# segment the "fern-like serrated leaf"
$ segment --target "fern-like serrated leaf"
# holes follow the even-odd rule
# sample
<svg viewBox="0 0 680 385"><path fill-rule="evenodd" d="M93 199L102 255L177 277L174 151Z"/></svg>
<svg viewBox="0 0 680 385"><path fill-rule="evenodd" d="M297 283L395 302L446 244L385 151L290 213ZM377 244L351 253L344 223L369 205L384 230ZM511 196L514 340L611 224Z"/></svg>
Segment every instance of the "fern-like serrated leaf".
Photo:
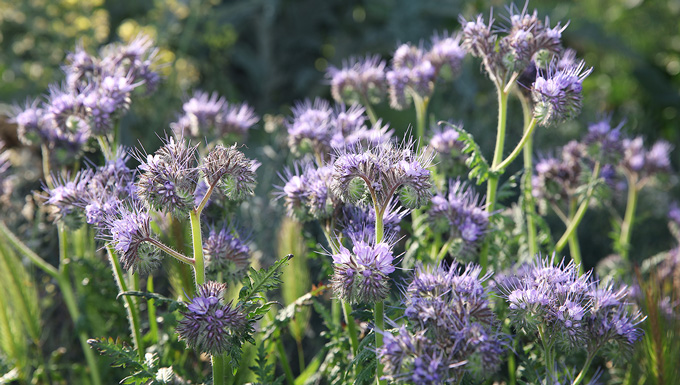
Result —
<svg viewBox="0 0 680 385"><path fill-rule="evenodd" d="M283 384L284 376L275 377L275 365L271 364L268 364L267 353L264 343L261 343L258 348L255 361L256 365L249 367L255 375L258 382L253 385L279 385Z"/></svg>
<svg viewBox="0 0 680 385"><path fill-rule="evenodd" d="M267 340L273 336L277 332L286 327L294 318L297 313L303 308L312 305L312 299L322 293L326 288L326 286L319 286L312 291L302 296L286 307L278 312L274 320L264 327L263 331L263 339Z"/></svg>
<svg viewBox="0 0 680 385"><path fill-rule="evenodd" d="M462 152L468 156L466 164L470 171L468 175L469 179L476 179L476 183L479 185L488 179L490 174L490 168L488 163L482 154L480 147L474 140L472 135L460 127L448 122L441 122L438 124L445 124L457 131L459 135L458 140L463 142L464 146Z"/></svg>
<svg viewBox="0 0 680 385"><path fill-rule="evenodd" d="M143 362L139 360L137 352L131 347L123 343L119 339L115 340L111 338L101 338L97 339L92 339L88 340L88 344L93 348L97 349L100 354L108 356L113 360L112 366L119 367L134 371L131 375L123 379L122 384L136 384L140 385L152 382L155 378L155 368L157 361L157 357L148 357Z"/></svg>
<svg viewBox="0 0 680 385"><path fill-rule="evenodd" d="M290 253L270 267L257 270L251 267L248 274L242 280L243 287L239 294L239 304L249 312L255 305L265 300L260 295L265 293L278 287L282 282L280 278L281 274L280 268L294 256Z"/></svg>

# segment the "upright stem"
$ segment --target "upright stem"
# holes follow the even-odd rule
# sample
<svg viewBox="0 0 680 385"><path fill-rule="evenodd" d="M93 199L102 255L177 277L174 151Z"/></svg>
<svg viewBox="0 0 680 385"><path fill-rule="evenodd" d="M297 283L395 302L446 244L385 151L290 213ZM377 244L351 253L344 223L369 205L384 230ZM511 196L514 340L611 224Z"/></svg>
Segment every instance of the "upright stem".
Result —
<svg viewBox="0 0 680 385"><path fill-rule="evenodd" d="M282 365L287 382L289 385L293 385L295 382L291 367L288 361L286 353L282 342L280 336L276 340L275 344L279 357L281 365Z"/></svg>
<svg viewBox="0 0 680 385"><path fill-rule="evenodd" d="M508 94L504 92L501 87L498 87L498 102L499 106L497 132L495 148L491 168L494 171L503 160L503 155L507 116L507 108ZM496 195L499 179L499 175L490 175L487 184L487 190L486 199L487 205L486 210L490 213L494 211L496 200Z"/></svg>
<svg viewBox="0 0 680 385"><path fill-rule="evenodd" d="M153 343L157 343L159 340L159 334L158 323L156 317L156 311L155 300L151 299L147 301L148 311L148 319L150 330L151 339ZM147 292L152 293L154 292L153 276L149 275L147 279Z"/></svg>
<svg viewBox="0 0 680 385"><path fill-rule="evenodd" d="M588 207L589 201L594 189L597 180L599 176L600 168L600 163L596 161L589 187L585 194L584 198L573 217L571 218L566 230L555 246L555 252L560 252L566 245L571 234L575 232L583 217Z"/></svg>
<svg viewBox="0 0 680 385"><path fill-rule="evenodd" d="M50 155L49 148L44 143L41 147L42 157L42 161L43 175L47 184L48 188L53 189L54 185L52 180L51 173Z"/></svg>
<svg viewBox="0 0 680 385"><path fill-rule="evenodd" d="M384 301L379 301L374 305L375 327L374 331L376 340L376 354L382 346L383 342L384 324ZM383 375L383 366L380 362L379 357L376 357L377 363L376 367L377 371L376 375L378 384L382 385L386 385L386 380L380 380Z"/></svg>
<svg viewBox="0 0 680 385"><path fill-rule="evenodd" d="M578 266L579 270L579 274L583 274L583 268L579 242L577 234L577 231L573 231L569 236L568 241L571 257L574 263ZM575 199L571 199L569 206L569 211L570 222L575 217L577 207Z"/></svg>
<svg viewBox="0 0 680 385"><path fill-rule="evenodd" d="M637 184L638 182L637 174L627 174L628 184L628 193L626 209L623 221L621 225L621 233L619 239L620 252L623 259L627 261L629 257L630 239L637 203L639 191Z"/></svg>
<svg viewBox="0 0 680 385"><path fill-rule="evenodd" d="M573 385L577 385L584 379L587 372L594 357L594 354L589 353L587 357L586 361L582 369L577 376L572 384Z"/></svg>
<svg viewBox="0 0 680 385"><path fill-rule="evenodd" d="M32 262L35 265L52 278L57 279L59 275L59 273L56 268L33 251L10 230L2 220L0 220L0 230L11 245Z"/></svg>
<svg viewBox="0 0 680 385"><path fill-rule="evenodd" d="M225 359L224 355L212 355L211 360L213 371L213 385L225 385Z"/></svg>
<svg viewBox="0 0 680 385"><path fill-rule="evenodd" d="M375 125L377 122L377 117L371 105L367 96L362 93L361 98L367 114L372 125Z"/></svg>
<svg viewBox="0 0 680 385"><path fill-rule="evenodd" d="M534 257L538 252L537 232L534 217L536 214L532 191L533 152L533 133L527 140L523 149L524 173L523 193L524 199L524 207L526 219L528 242L529 254ZM529 102L521 93L519 97L522 106L524 123L525 128L524 132L528 131L529 123L533 118L533 116Z"/></svg>
<svg viewBox="0 0 680 385"><path fill-rule="evenodd" d="M202 240L200 217L200 213L198 213L194 210L190 210L190 217L194 261L195 281L196 287L205 283L205 273Z"/></svg>
<svg viewBox="0 0 680 385"><path fill-rule="evenodd" d="M425 131L426 127L427 109L429 102L429 98L427 97L423 98L415 92L412 92L412 98L414 102L416 114L416 135L418 143L418 148L422 147L420 142L424 140Z"/></svg>
<svg viewBox="0 0 680 385"><path fill-rule="evenodd" d="M130 297L126 295L122 297L124 299L130 330L132 335L133 343L137 351L140 360L143 360L145 352L141 335L141 325L139 311ZM128 292L128 287L124 277L123 271L119 261L110 245L106 245L107 252L113 271L116 282L120 292Z"/></svg>

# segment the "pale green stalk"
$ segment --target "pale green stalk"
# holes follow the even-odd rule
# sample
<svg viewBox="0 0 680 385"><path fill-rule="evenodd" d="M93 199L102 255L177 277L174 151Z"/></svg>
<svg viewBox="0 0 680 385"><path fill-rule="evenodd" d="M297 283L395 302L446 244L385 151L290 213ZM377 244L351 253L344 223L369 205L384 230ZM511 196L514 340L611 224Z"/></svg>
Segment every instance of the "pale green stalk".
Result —
<svg viewBox="0 0 680 385"><path fill-rule="evenodd" d="M276 339L275 345L284 371L287 382L290 385L294 385L295 382L291 367L288 361L284 347L280 337Z"/></svg>
<svg viewBox="0 0 680 385"><path fill-rule="evenodd" d="M584 216L586 211L597 180L599 176L600 168L600 163L596 161L589 187L582 202L571 219L564 233L555 246L555 252L559 253L566 245L572 233L574 233Z"/></svg>
<svg viewBox="0 0 680 385"><path fill-rule="evenodd" d="M573 385L577 385L581 383L585 377L588 370L595 355L594 353L592 354L588 353L587 359L582 369L577 376L572 384Z"/></svg>
<svg viewBox="0 0 680 385"><path fill-rule="evenodd" d="M580 246L578 238L577 231L573 231L569 236L568 241L570 252L571 257L574 263L578 265L579 275L583 273L582 259L581 257ZM570 218L574 218L576 211L576 202L573 198L570 202L570 212L569 214Z"/></svg>
<svg viewBox="0 0 680 385"><path fill-rule="evenodd" d="M156 317L156 311L155 300L151 299L147 301L148 311L148 318L150 330L151 339L153 343L157 343L159 340L159 334L158 323ZM147 279L147 292L151 293L155 292L154 291L153 275L149 275Z"/></svg>
<svg viewBox="0 0 680 385"><path fill-rule="evenodd" d="M621 232L619 238L619 244L621 256L624 260L628 260L630 248L630 240L639 192L637 174L632 173L627 175L628 183L628 192L626 209L621 227Z"/></svg>
<svg viewBox="0 0 680 385"><path fill-rule="evenodd" d="M427 110L429 102L429 97L424 98L419 95L415 92L410 92L414 103L416 115L416 137L418 149L420 149L422 140L424 141L427 119Z"/></svg>
<svg viewBox="0 0 680 385"><path fill-rule="evenodd" d="M224 355L212 355L211 359L213 374L213 385L225 385L225 359Z"/></svg>
<svg viewBox="0 0 680 385"><path fill-rule="evenodd" d="M537 237L537 232L534 218L536 214L534 201L532 193L532 186L533 156L533 135L531 135L526 142L523 149L524 175L523 193L524 199L524 209L526 214L527 238L529 253L532 257L539 252ZM523 116L525 127L524 132L526 132L530 121L534 118L529 102L525 96L519 93L519 98L522 106Z"/></svg>
<svg viewBox="0 0 680 385"><path fill-rule="evenodd" d="M196 287L205 283L205 272L202 239L200 217L200 213L198 213L193 209L190 213L190 219L192 236L192 240L195 277L195 281Z"/></svg>

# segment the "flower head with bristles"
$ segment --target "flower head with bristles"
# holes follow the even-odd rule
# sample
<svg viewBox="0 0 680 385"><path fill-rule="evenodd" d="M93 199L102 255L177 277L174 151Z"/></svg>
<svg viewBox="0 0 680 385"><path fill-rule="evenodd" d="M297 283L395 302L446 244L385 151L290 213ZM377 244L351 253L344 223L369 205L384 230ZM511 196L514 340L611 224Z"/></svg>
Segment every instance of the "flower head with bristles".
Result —
<svg viewBox="0 0 680 385"><path fill-rule="evenodd" d="M247 158L241 151L237 150L237 146L225 147L221 145L217 145L203 160L203 164L201 170L209 186L216 185L229 199L236 200L240 200L253 194L256 182L256 176L255 172L261 163Z"/></svg>
<svg viewBox="0 0 680 385"><path fill-rule="evenodd" d="M395 51L391 70L386 73L387 82L389 86L390 104L392 108L402 110L409 106L413 97L428 98L434 90L434 82L436 74L436 68L425 56L425 54L421 48L406 44L403 44Z"/></svg>
<svg viewBox="0 0 680 385"><path fill-rule="evenodd" d="M214 276L222 275L226 280L237 281L242 277L250 263L250 250L247 237L241 237L233 225L219 227L209 226L208 234L203 245L203 249L206 261L206 272Z"/></svg>
<svg viewBox="0 0 680 385"><path fill-rule="evenodd" d="M48 197L44 203L51 207L51 215L55 222L64 222L68 227L77 228L82 225L82 213L80 209L86 196L88 183L93 176L92 170L82 170L75 174L73 178L67 175L66 177L53 176L54 188L44 187Z"/></svg>
<svg viewBox="0 0 680 385"><path fill-rule="evenodd" d="M193 207L194 198L193 194L196 188L199 172L196 166L196 146L191 145L182 139L176 140L172 137L165 139L165 144L152 155L145 155L139 152L135 155L140 162L139 169L141 173L137 182L137 193L149 207L162 212L169 212L179 218L185 216Z"/></svg>
<svg viewBox="0 0 680 385"><path fill-rule="evenodd" d="M582 105L582 97L581 93L583 80L592 72L592 68L585 68L585 62L582 61L574 65L563 69L558 69L553 62L546 72L539 74L531 89L532 99L534 102L534 115L539 125L546 126L574 119L580 113Z"/></svg>
<svg viewBox="0 0 680 385"><path fill-rule="evenodd" d="M296 218L302 221L325 218L331 215L333 208L343 203L330 191L330 186L333 170L331 166L322 166L318 167L310 163L302 163L296 163L293 168L289 168L285 170L283 175L279 175L285 184L282 186L274 186L279 190L276 194L278 199L284 199L288 216Z"/></svg>
<svg viewBox="0 0 680 385"><path fill-rule="evenodd" d="M309 147L313 153L319 157L324 158L330 153L330 143L333 136L333 110L328 102L317 98L313 103L308 100L301 103L297 103L293 109L293 117L287 124L289 138L288 143L292 150L299 153L305 152L305 147Z"/></svg>
<svg viewBox="0 0 680 385"><path fill-rule="evenodd" d="M342 208L342 215L339 224L342 230L343 234L353 242L363 241L369 243L375 243L375 225L376 217L374 208L369 205L344 205ZM389 205L383 214L384 235L386 239L396 239L400 229L400 223L403 218L410 213L410 210L399 207L397 200L393 200Z"/></svg>
<svg viewBox="0 0 680 385"><path fill-rule="evenodd" d="M441 34L434 34L431 39L431 49L425 54L425 58L434 66L437 76L447 73L447 77L455 77L460 73L463 59L466 53L461 44L462 35L458 33L450 35L447 31Z"/></svg>
<svg viewBox="0 0 680 385"><path fill-rule="evenodd" d="M349 148L339 153L334 165L334 170L331 188L336 195L349 202L355 202L362 198L366 190L371 197L373 205L383 211L395 194L399 193L402 204L409 208L416 208L426 203L431 195L430 173L428 169L434 155L427 151L413 152L413 141L407 141L401 147L390 143L364 148L360 146Z"/></svg>
<svg viewBox="0 0 680 385"><path fill-rule="evenodd" d="M187 310L182 312L183 318L178 322L177 331L180 340L184 340L188 346L201 353L205 353L217 356L228 352L234 343L240 345L243 341L242 335L246 329L247 323L246 317L239 309L231 304L224 304L224 298L225 284L210 281L199 287L196 294L187 305Z"/></svg>
<svg viewBox="0 0 680 385"><path fill-rule="evenodd" d="M379 103L383 98L386 90L385 75L385 71L386 63L377 55L368 55L362 58L353 57L343 63L342 68L330 66L327 72L327 76L330 80L332 96L339 103L347 103L347 104L368 102L374 104Z"/></svg>
<svg viewBox="0 0 680 385"><path fill-rule="evenodd" d="M351 251L341 245L338 253L333 255L334 268L335 272L331 280L334 292L337 297L353 303L372 303L383 301L387 296L390 286L389 276L395 269L392 263L394 259L390 245L384 242L372 244L361 241L356 241Z"/></svg>

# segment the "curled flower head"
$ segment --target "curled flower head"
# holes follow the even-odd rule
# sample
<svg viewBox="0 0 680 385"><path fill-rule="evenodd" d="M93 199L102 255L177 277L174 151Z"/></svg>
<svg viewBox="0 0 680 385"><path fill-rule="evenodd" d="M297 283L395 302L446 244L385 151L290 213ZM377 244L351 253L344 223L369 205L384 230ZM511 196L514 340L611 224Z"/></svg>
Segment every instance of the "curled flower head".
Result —
<svg viewBox="0 0 680 385"><path fill-rule="evenodd" d="M586 319L587 348L589 352L594 352L602 348L607 348L611 354L616 356L630 354L635 343L642 337L643 333L638 326L645 319L638 309L634 311L626 300L629 289L625 286L615 288L611 283L594 287L587 293L590 298L590 312Z"/></svg>
<svg viewBox="0 0 680 385"><path fill-rule="evenodd" d="M82 213L80 209L86 197L88 183L93 175L92 170L82 170L75 174L74 178L53 176L54 188L45 188L47 195L45 203L51 207L51 215L55 222L64 222L68 227L77 228L82 224Z"/></svg>
<svg viewBox="0 0 680 385"><path fill-rule="evenodd" d="M579 275L579 267L572 262L567 263L563 261L555 266L555 256L548 258L537 257L532 266L522 271L523 275L514 280L507 280L508 286L502 289L509 304L511 322L528 333L535 333L540 327L544 332L543 338L549 338L544 343L558 342L568 347L576 347L583 346L586 337L585 330L586 317L588 313L589 301L588 295L591 285L589 274Z"/></svg>
<svg viewBox="0 0 680 385"><path fill-rule="evenodd" d="M248 245L248 239L240 236L233 226L224 226L219 229L211 226L203 245L203 249L206 261L206 269L209 274L217 275L221 273L226 278L232 280L237 280L241 278L247 268L250 264L250 249Z"/></svg>
<svg viewBox="0 0 680 385"><path fill-rule="evenodd" d="M96 226L102 226L104 221L107 216L113 215L118 205L122 202L127 201L131 202L136 196L136 189L134 183L134 173L125 165L129 157L121 147L116 153L112 159L107 161L104 165L97 168L87 184L87 191L84 198L85 212L88 224L92 224Z"/></svg>
<svg viewBox="0 0 680 385"><path fill-rule="evenodd" d="M163 146L152 155L145 156L141 153L137 153L137 157L140 162L139 170L142 170L137 183L137 191L140 198L144 200L149 207L162 212L169 212L178 217L184 216L193 208L194 194L199 173L196 163L196 146L192 146L183 140L176 140L170 136Z"/></svg>
<svg viewBox="0 0 680 385"><path fill-rule="evenodd" d="M196 350L197 352L218 355L228 352L234 343L241 344L247 325L247 321L244 314L230 303L225 305L223 296L226 289L225 284L210 281L199 287L196 294L187 305L187 310L182 312L184 318L178 322L177 331L180 340L184 340L188 346Z"/></svg>
<svg viewBox="0 0 680 385"><path fill-rule="evenodd" d="M327 72L327 76L330 80L332 96L339 103L364 103L366 99L370 103L375 104L380 103L384 96L386 88L385 77L385 71L386 63L377 55L368 55L362 58L353 57L343 63L342 68L330 66Z"/></svg>
<svg viewBox="0 0 680 385"><path fill-rule="evenodd" d="M331 215L334 205L341 204L329 188L333 169L329 166L325 166L317 167L310 163L296 163L292 169L286 169L280 177L284 182L284 186L274 186L279 190L276 195L279 199L283 198L288 215L303 221L325 218Z"/></svg>
<svg viewBox="0 0 680 385"><path fill-rule="evenodd" d="M569 199L577 194L578 187L581 185L581 178L584 172L582 162L582 158L585 154L585 148L583 144L575 141L571 141L562 148L562 154L561 159L549 157L540 160L536 165L536 174L532 178L532 192L533 196L545 202L558 203Z"/></svg>
<svg viewBox="0 0 680 385"><path fill-rule="evenodd" d="M426 59L433 65L438 75L442 74L444 70L449 71L448 76L453 77L457 76L461 72L462 61L466 53L461 44L462 34L451 34L445 32L441 34L434 34L431 40L431 48L425 55Z"/></svg>
<svg viewBox="0 0 680 385"><path fill-rule="evenodd" d="M50 136L49 128L44 118L44 110L38 106L38 100L33 101L27 101L23 107L15 106L13 110L13 116L11 121L17 124L17 133L21 142L27 145L30 145L48 140Z"/></svg>
<svg viewBox="0 0 680 385"><path fill-rule="evenodd" d="M565 69L557 69L555 65L551 64L547 72L540 74L532 86L531 92L534 103L534 115L539 125L546 126L573 119L580 113L582 105L582 97L581 93L583 80L592 72L592 68L585 69L585 64L582 60L581 62Z"/></svg>
<svg viewBox="0 0 680 385"><path fill-rule="evenodd" d="M354 242L362 241L370 243L375 243L375 222L376 218L374 208L369 205L346 205L342 207L342 216L340 220L340 225L344 235ZM411 210L398 207L398 201L393 200L388 206L383 215L384 235L386 239L395 239L400 230L400 222Z"/></svg>
<svg viewBox="0 0 680 385"><path fill-rule="evenodd" d="M434 156L431 152L421 151L416 154L413 150L413 142L406 142L403 146L398 147L390 143L369 147L365 149L361 146L346 149L339 154L334 164L333 179L331 185L334 194L349 202L355 202L362 197L363 191L367 190L373 200L373 204L380 208L385 208L394 195L399 192L402 204L409 208L416 208L427 202L431 195L430 189L431 185L429 167Z"/></svg>
<svg viewBox="0 0 680 385"><path fill-rule="evenodd" d="M218 145L204 158L201 170L205 176L208 185L217 185L228 198L235 200L240 200L252 194L256 183L256 176L255 172L259 166L259 162L249 159L240 151L238 151L236 145L229 147Z"/></svg>
<svg viewBox="0 0 680 385"><path fill-rule="evenodd" d="M157 87L161 80L160 76L156 70L159 59L158 54L159 50L154 45L153 39L147 35L140 34L135 37L125 44L121 43L112 44L103 48L100 53L101 60L99 65L105 72L116 73L130 74L134 80L134 83L143 83L147 93L153 92Z"/></svg>
<svg viewBox="0 0 680 385"><path fill-rule="evenodd" d="M227 104L221 116L219 128L220 128L220 134L225 135L231 133L242 135L244 135L259 121L259 117L255 113L254 109L245 103L239 104Z"/></svg>
<svg viewBox="0 0 680 385"><path fill-rule="evenodd" d="M449 126L442 128L441 126L437 125L434 129L432 137L429 144L435 151L443 156L448 157L454 153L462 151L464 145L462 141L459 141L459 134L457 130Z"/></svg>
<svg viewBox="0 0 680 385"><path fill-rule="evenodd" d="M394 259L390 245L384 242L371 245L362 241L357 241L351 252L344 246L340 246L340 251L333 255L334 268L335 272L331 281L334 292L336 296L347 301L354 302L374 303L384 300L389 292L390 284L388 275L392 273L395 269L392 263Z"/></svg>
<svg viewBox="0 0 680 385"><path fill-rule="evenodd" d="M611 123L611 118L608 117L597 122L593 123L588 126L588 132L584 138L583 142L589 147L591 155L594 155L597 159L601 159L607 163L612 163L617 164L623 154L623 137L621 131L624 121L614 127Z"/></svg>
<svg viewBox="0 0 680 385"><path fill-rule="evenodd" d="M453 239L460 239L461 252L464 256L478 249L485 237L489 227L489 214L482 206L479 196L471 186L459 180L449 180L448 194L439 193L432 198L432 205L428 213L431 220L440 228L449 229L449 236Z"/></svg>
<svg viewBox="0 0 680 385"><path fill-rule="evenodd" d="M330 143L333 136L333 111L328 102L322 99L316 98L313 103L308 100L302 103L297 103L293 110L293 119L287 123L287 127L289 136L288 142L293 151L300 153L304 152L305 146L309 146L313 152L319 156L324 157L330 152Z"/></svg>
<svg viewBox="0 0 680 385"><path fill-rule="evenodd" d="M465 20L462 16L460 19L460 23L463 27L463 32L462 45L472 56L482 58L491 58L496 55L495 48L497 37L492 31L494 21L491 16L488 25L484 20L483 15L479 15L473 20Z"/></svg>
<svg viewBox="0 0 680 385"><path fill-rule="evenodd" d="M131 103L130 96L131 92L142 83L134 83L133 77L129 74L114 74L116 73L103 76L92 83L88 87L83 90L83 104L90 118L91 128L94 135L106 135L111 133L116 119L123 115L129 108Z"/></svg>
<svg viewBox="0 0 680 385"><path fill-rule="evenodd" d="M430 97L434 89L434 82L436 74L436 68L426 57L422 49L408 44L403 44L394 52L392 69L386 73L387 82L389 86L390 104L395 109L402 110L409 106L413 97L416 96L421 98Z"/></svg>
<svg viewBox="0 0 680 385"><path fill-rule="evenodd" d="M625 139L622 141L623 151L623 158L620 164L625 173L637 175L638 179L646 179L661 173L667 173L671 171L670 162L670 153L673 148L671 144L665 141L661 140L655 143L650 150L646 150L644 146L644 142L642 137L637 137L633 139Z"/></svg>
<svg viewBox="0 0 680 385"><path fill-rule="evenodd" d="M151 218L147 208L135 201L130 205L120 205L102 221L102 225L99 229L99 237L110 244L120 259L123 268L129 271L136 271L143 274L154 270L160 263L160 255L159 250L149 243L153 238L153 233L151 229Z"/></svg>

